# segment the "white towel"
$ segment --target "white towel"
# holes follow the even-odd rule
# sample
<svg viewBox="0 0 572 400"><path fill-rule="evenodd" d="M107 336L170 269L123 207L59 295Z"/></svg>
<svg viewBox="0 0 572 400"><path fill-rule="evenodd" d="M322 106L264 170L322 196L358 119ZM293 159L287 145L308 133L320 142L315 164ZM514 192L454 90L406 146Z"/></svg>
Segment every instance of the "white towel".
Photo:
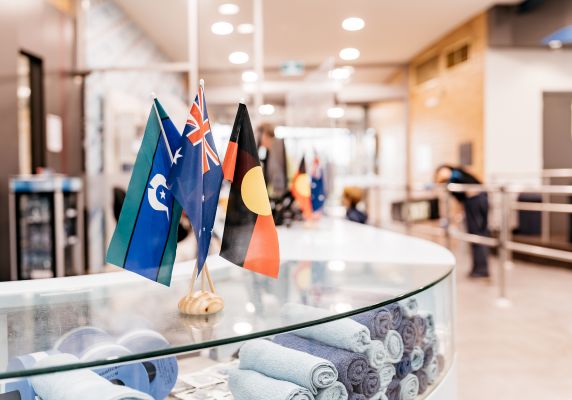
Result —
<svg viewBox="0 0 572 400"><path fill-rule="evenodd" d="M384 344L386 349L387 355L387 361L393 363L397 363L402 360L404 350L404 346L403 341L401 336L398 331L393 330L389 330L384 340Z"/></svg>
<svg viewBox="0 0 572 400"><path fill-rule="evenodd" d="M309 390L290 382L278 380L266 376L255 371L236 369L231 369L229 372L229 388L235 400L314 400L314 397Z"/></svg>
<svg viewBox="0 0 572 400"><path fill-rule="evenodd" d="M335 382L333 385L319 391L317 397L316 395L316 400L348 400L348 393L344 385L340 382Z"/></svg>
<svg viewBox="0 0 572 400"><path fill-rule="evenodd" d="M370 344L366 346L365 355L367 356L369 364L372 368L379 369L387 360L387 353L384 345L382 341L378 340L372 340Z"/></svg>

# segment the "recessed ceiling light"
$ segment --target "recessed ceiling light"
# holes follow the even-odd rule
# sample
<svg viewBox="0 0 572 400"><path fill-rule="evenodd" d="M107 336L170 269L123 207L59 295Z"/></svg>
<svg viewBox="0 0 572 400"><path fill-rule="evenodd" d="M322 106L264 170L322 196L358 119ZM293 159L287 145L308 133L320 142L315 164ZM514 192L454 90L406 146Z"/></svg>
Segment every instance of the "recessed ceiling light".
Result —
<svg viewBox="0 0 572 400"><path fill-rule="evenodd" d="M558 49L562 48L563 45L561 41L559 40L551 40L548 42L548 46L552 49Z"/></svg>
<svg viewBox="0 0 572 400"><path fill-rule="evenodd" d="M220 21L222 22L217 22L213 24L212 23L211 30L214 34L221 35L227 35L232 33L234 29L233 25L227 22L226 22Z"/></svg>
<svg viewBox="0 0 572 400"><path fill-rule="evenodd" d="M327 110L327 116L330 118L334 119L338 119L343 117L345 113L344 109L340 107L332 107Z"/></svg>
<svg viewBox="0 0 572 400"><path fill-rule="evenodd" d="M231 63L236 64L243 64L249 61L249 56L246 52L237 51L232 53L228 56L228 59Z"/></svg>
<svg viewBox="0 0 572 400"><path fill-rule="evenodd" d="M247 70L242 73L242 78L243 82L250 83L256 82L258 79L258 74L254 71L251 70Z"/></svg>
<svg viewBox="0 0 572 400"><path fill-rule="evenodd" d="M242 23L244 24L239 24L237 27L237 31L242 34L250 34L254 32L254 25L249 23Z"/></svg>
<svg viewBox="0 0 572 400"><path fill-rule="evenodd" d="M261 115L270 116L268 115L273 115L275 111L275 107L271 104L264 104L260 106L258 110Z"/></svg>
<svg viewBox="0 0 572 400"><path fill-rule="evenodd" d="M360 18L356 17L351 17L344 20L343 19L342 25L343 29L347 30L348 31L358 31L364 28L365 24L364 20Z"/></svg>
<svg viewBox="0 0 572 400"><path fill-rule="evenodd" d="M336 68L329 71L328 75L330 79L336 80L340 81L349 79L354 72L354 68L350 66L346 66L344 67Z"/></svg>
<svg viewBox="0 0 572 400"><path fill-rule="evenodd" d="M358 49L354 48L343 48L339 53L340 58L344 60L354 60L360 57L360 52Z"/></svg>
<svg viewBox="0 0 572 400"><path fill-rule="evenodd" d="M239 6L235 4L231 3L224 3L226 4L221 4L218 8L218 12L223 15L233 15L237 14L240 10Z"/></svg>

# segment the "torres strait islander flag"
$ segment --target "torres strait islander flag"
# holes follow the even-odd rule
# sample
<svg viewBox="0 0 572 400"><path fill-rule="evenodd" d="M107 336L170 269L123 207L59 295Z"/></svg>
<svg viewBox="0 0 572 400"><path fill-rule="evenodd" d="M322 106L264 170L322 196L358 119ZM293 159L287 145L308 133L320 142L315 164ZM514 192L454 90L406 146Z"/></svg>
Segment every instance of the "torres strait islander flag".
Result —
<svg viewBox="0 0 572 400"><path fill-rule="evenodd" d="M237 112L223 166L224 177L231 182L231 186L220 255L229 261L246 269L275 278L279 275L279 249L278 238L273 218L267 191L248 112L246 106L241 103Z"/></svg>
<svg viewBox="0 0 572 400"><path fill-rule="evenodd" d="M141 146L137 156L122 209L107 254L106 261L154 281L169 286L176 252L178 226L181 214L181 207L174 197L166 180L172 167L180 156L172 151L179 147L181 136L156 98L149 115Z"/></svg>
<svg viewBox="0 0 572 400"><path fill-rule="evenodd" d="M292 183L291 191L294 198L298 204L305 218L310 219L313 213L311 198L311 185L310 176L307 174L306 169L305 157L303 156L298 169L293 178Z"/></svg>

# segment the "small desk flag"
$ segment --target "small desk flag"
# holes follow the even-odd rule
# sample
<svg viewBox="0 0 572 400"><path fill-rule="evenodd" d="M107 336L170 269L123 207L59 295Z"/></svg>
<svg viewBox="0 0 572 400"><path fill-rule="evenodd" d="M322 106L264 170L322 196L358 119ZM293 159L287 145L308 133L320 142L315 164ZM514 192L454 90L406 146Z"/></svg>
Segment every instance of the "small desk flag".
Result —
<svg viewBox="0 0 572 400"><path fill-rule="evenodd" d="M306 171L305 157L303 156L298 169L293 178L291 190L293 196L303 213L305 219L310 219L313 213L311 199L311 185L310 178Z"/></svg>
<svg viewBox="0 0 572 400"><path fill-rule="evenodd" d="M230 191L220 256L229 261L246 269L275 278L279 275L279 249L278 238L273 218L267 191L248 112L245 104L240 104L237 113L232 131L223 166L225 178L232 182Z"/></svg>
<svg viewBox="0 0 572 400"><path fill-rule="evenodd" d="M176 252L178 226L181 214L181 207L175 199L166 180L173 164L177 162L178 153L173 154L173 149L178 149L181 136L156 98L149 115L141 146L137 156L122 209L107 254L106 261L110 263L124 268L156 282L169 286Z"/></svg>
<svg viewBox="0 0 572 400"><path fill-rule="evenodd" d="M173 167L168 182L173 188L173 193L189 217L198 243L198 252L197 257L198 273L200 274L208 253L212 234L223 176L221 165L216 149L210 125L203 86L200 84L198 93L191 107L189 116L185 126L178 162Z"/></svg>
<svg viewBox="0 0 572 400"><path fill-rule="evenodd" d="M313 165L311 175L311 198L312 210L316 212L320 211L323 207L326 199L324 185L324 179L323 172L317 152L314 157Z"/></svg>

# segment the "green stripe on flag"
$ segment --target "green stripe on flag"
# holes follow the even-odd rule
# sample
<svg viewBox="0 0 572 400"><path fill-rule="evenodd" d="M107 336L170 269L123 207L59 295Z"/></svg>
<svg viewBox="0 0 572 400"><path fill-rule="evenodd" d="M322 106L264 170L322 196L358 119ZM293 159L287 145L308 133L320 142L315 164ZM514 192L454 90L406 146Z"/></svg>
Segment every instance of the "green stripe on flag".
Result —
<svg viewBox="0 0 572 400"><path fill-rule="evenodd" d="M106 262L122 267L124 267L124 265L141 202L145 194L149 175L152 167L154 155L161 134L159 122L156 114L152 107L147 123L141 147L138 153L118 222L107 252Z"/></svg>
<svg viewBox="0 0 572 400"><path fill-rule="evenodd" d="M176 254L179 222L182 214L182 208L174 198L174 203L172 211L173 216L171 222L170 229L167 241L165 245L164 252L161 260L161 264L157 278L157 282L167 286L169 286L171 281L172 272Z"/></svg>

